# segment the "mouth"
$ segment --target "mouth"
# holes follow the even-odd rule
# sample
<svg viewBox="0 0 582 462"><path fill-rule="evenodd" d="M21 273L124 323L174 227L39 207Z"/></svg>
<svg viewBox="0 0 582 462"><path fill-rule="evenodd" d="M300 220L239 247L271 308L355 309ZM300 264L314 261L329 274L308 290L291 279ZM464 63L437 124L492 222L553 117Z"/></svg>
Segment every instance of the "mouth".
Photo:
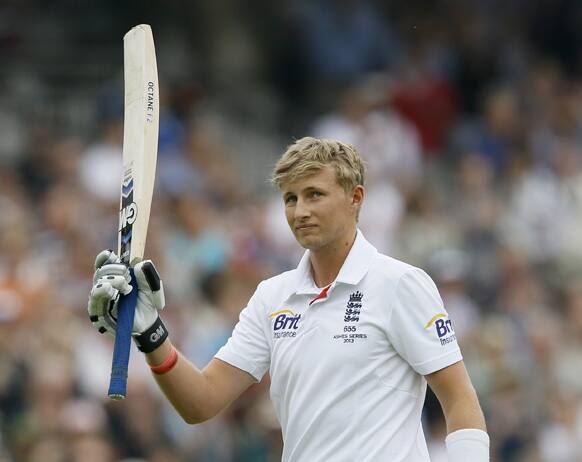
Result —
<svg viewBox="0 0 582 462"><path fill-rule="evenodd" d="M296 226L296 230L299 231L301 231L315 228L318 225L310 224L302 224L304 225L300 225Z"/></svg>

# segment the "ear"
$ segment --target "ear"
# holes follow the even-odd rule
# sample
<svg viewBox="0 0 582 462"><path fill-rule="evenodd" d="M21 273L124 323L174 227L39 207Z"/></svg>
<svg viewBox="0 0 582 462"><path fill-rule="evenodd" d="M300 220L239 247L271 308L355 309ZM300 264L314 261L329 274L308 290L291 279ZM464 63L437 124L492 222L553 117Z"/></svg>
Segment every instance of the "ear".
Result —
<svg viewBox="0 0 582 462"><path fill-rule="evenodd" d="M365 194L365 190L364 186L360 185L357 185L354 189L352 193L352 197L351 200L352 205L358 208L359 209L362 205L364 200Z"/></svg>

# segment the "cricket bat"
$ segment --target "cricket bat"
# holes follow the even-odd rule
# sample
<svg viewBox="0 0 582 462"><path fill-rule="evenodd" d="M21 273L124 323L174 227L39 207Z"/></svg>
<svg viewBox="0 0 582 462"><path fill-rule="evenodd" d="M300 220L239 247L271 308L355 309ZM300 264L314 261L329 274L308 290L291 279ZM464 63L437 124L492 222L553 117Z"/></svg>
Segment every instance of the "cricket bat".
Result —
<svg viewBox="0 0 582 462"><path fill-rule="evenodd" d="M132 28L124 37L124 125L123 148L123 173L121 187L118 245L118 253L123 263L130 267L133 289L130 294L121 297L119 302L117 326L108 396L116 401L126 397L127 374L131 344L131 334L137 298L137 284L132 267L143 258L155 178L159 122L159 91L155 50L152 32L149 25L142 24Z"/></svg>

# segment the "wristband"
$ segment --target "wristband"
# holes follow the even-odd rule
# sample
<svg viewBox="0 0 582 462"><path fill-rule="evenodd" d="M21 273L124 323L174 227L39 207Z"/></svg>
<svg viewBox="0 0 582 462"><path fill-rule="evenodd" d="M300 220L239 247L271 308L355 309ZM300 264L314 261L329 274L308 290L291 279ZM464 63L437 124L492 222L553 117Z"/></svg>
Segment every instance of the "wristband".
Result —
<svg viewBox="0 0 582 462"><path fill-rule="evenodd" d="M165 340L168 336L168 332L159 315L154 324L141 334L135 336L134 339L139 350L144 353L150 353L159 347Z"/></svg>
<svg viewBox="0 0 582 462"><path fill-rule="evenodd" d="M161 375L166 373L170 371L176 364L178 360L178 354L176 349L172 345L171 351L167 358L160 364L156 366L149 366L152 372L157 375Z"/></svg>
<svg viewBox="0 0 582 462"><path fill-rule="evenodd" d="M464 462L468 461L475 462L489 462L489 444L490 442L488 434L484 431L479 429L463 429L452 432L445 439L447 454L449 462Z"/></svg>

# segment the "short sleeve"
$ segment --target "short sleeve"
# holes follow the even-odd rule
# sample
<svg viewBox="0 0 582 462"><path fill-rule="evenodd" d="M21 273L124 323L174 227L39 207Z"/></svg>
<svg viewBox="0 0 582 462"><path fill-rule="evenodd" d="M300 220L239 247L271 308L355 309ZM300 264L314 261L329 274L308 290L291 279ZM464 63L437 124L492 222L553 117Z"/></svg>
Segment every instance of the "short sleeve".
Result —
<svg viewBox="0 0 582 462"><path fill-rule="evenodd" d="M241 311L238 322L235 327L231 336L227 342L217 353L215 357L223 361L249 373L255 378L257 382L260 381L268 369L270 364L270 346L267 340L263 326L265 317L263 308L259 300L260 284L256 292L251 298L246 308Z"/></svg>
<svg viewBox="0 0 582 462"><path fill-rule="evenodd" d="M402 276L396 286L394 302L390 314L388 333L389 339L398 353L406 360L415 371L422 375L430 374L462 360L462 356L458 345L452 323L444 307L443 302L436 286L432 280L423 270L415 268Z"/></svg>

